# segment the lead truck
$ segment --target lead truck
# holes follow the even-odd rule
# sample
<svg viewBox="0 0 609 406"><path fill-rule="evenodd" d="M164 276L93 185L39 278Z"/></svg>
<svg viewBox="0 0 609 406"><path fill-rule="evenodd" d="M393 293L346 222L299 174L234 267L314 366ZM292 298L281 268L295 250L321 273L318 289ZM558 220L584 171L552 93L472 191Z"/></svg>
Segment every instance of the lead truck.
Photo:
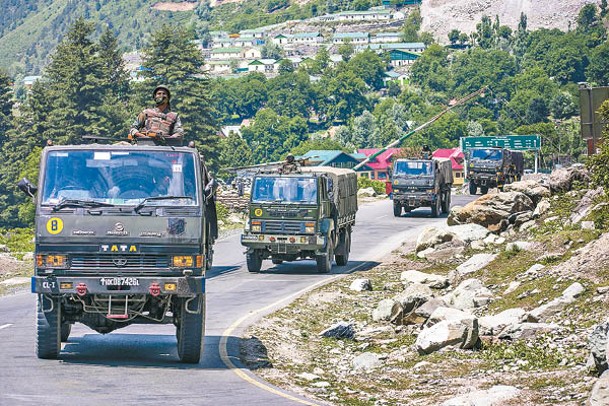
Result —
<svg viewBox="0 0 609 406"><path fill-rule="evenodd" d="M31 291L37 295L37 354L40 359L59 358L62 341L67 341L73 324L79 322L102 334L133 324L175 324L178 356L184 363L198 363L203 350L205 323L205 271L211 266L214 241L217 235L213 181L210 177L203 160L195 148L178 146L134 145L104 145L98 144L45 147L42 153L38 187L23 179L18 186L35 198L36 209L35 228L35 260Z"/></svg>
<svg viewBox="0 0 609 406"><path fill-rule="evenodd" d="M247 248L246 255L248 272L259 272L264 259L271 259L274 264L303 259L315 259L318 272L323 273L330 272L334 259L339 266L347 265L351 246L351 236L355 221L357 209L357 176L354 170L328 167L304 167L290 174L282 174L277 171L257 174L253 179L249 207L249 216L240 241Z"/></svg>

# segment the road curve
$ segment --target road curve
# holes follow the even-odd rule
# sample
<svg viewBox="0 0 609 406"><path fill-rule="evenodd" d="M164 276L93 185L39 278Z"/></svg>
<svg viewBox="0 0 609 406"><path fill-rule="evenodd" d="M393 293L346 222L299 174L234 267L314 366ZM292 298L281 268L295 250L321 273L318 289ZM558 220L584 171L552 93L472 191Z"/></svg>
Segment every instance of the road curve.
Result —
<svg viewBox="0 0 609 406"><path fill-rule="evenodd" d="M445 224L445 216L435 219L430 217L429 209L420 209L399 218L394 218L391 200L380 200L360 206L354 231L349 265L342 267L334 266L330 275L318 274L313 260L274 265L269 261L264 261L261 274L251 274L246 270L244 250L236 233L217 242L214 268L208 273L205 353L200 365L186 365L178 362L174 326L133 325L106 335L99 334L80 324L74 326L68 342L63 345L59 361L39 360L35 354L35 296L27 291L0 298L0 341L3 345L0 354L0 406L40 404L64 406L71 403L106 406L114 403L124 405L140 404L153 405L167 402L176 405L278 405L319 404L311 400L282 390L258 379L239 363L238 339L247 327L263 316L286 304L304 292L354 270L368 269L379 263L383 257L406 241L414 241L424 226ZM470 196L453 196L454 203L459 205L471 200Z"/></svg>

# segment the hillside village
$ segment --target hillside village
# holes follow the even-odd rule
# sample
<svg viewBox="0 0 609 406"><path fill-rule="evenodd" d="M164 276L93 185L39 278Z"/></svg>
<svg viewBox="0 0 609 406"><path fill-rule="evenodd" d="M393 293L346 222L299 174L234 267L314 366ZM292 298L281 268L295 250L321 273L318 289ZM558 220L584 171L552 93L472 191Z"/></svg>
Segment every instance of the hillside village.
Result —
<svg viewBox="0 0 609 406"><path fill-rule="evenodd" d="M199 47L207 62L205 67L210 75L218 77L234 77L252 72L260 72L270 77L277 75L282 61L289 61L295 69L314 59L320 47L324 47L330 52L330 63L335 64L342 60L342 56L338 53L338 47L343 44L351 44L355 52L371 49L382 55L386 55L393 70L388 72L388 78L395 79L404 78L410 64L414 62L425 49L425 44L419 42L413 43L401 42L401 29L409 9L395 10L381 6L372 8L366 11L348 11L315 17L305 21L291 21L276 25L244 30L234 34L224 31L210 31L211 41L206 48L199 40ZM131 72L133 79L137 80L138 72L141 68L141 55L136 52L124 54L127 69ZM280 48L284 58L263 58L263 48L268 42Z"/></svg>

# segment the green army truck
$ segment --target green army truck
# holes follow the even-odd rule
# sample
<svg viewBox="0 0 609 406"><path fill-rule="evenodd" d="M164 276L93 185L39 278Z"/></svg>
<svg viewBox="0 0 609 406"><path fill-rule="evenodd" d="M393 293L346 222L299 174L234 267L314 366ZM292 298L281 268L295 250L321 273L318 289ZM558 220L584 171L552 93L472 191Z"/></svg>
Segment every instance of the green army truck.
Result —
<svg viewBox="0 0 609 406"><path fill-rule="evenodd" d="M469 191L471 195L475 195L479 187L482 194L486 194L490 188L498 188L502 191L504 185L509 184L522 178L524 169L524 159L522 151L515 151L504 148L496 147L482 147L478 148L471 148L466 151L467 165L467 178L469 186Z"/></svg>
<svg viewBox="0 0 609 406"><path fill-rule="evenodd" d="M357 176L353 170L328 167L302 167L298 171L288 174L281 174L276 171L269 173L261 173L255 176L252 183L249 216L240 242L247 248L246 257L248 272L259 272L264 259L271 259L274 264L303 259L316 259L318 273L330 272L333 260L340 266L347 265L351 246L351 237L357 210Z"/></svg>
<svg viewBox="0 0 609 406"><path fill-rule="evenodd" d="M203 350L205 322L205 271L211 266L214 239L218 236L214 197L214 182L210 177L202 158L195 148L178 146L124 145L104 145L98 144L45 147L42 153L38 187L24 179L19 183L20 188L34 197L36 206L35 231L35 259L32 292L38 296L37 327L37 356L44 359L55 359L60 356L61 342L68 340L72 324L79 322L102 334L133 324L175 324L177 332L177 351L181 362L198 363Z"/></svg>
<svg viewBox="0 0 609 406"><path fill-rule="evenodd" d="M399 159L394 162L392 170L393 205L394 217L400 217L403 211L409 212L420 207L430 207L432 216L437 218L440 213L449 213L451 200L451 189L453 182L452 164L450 159L440 158L431 159Z"/></svg>

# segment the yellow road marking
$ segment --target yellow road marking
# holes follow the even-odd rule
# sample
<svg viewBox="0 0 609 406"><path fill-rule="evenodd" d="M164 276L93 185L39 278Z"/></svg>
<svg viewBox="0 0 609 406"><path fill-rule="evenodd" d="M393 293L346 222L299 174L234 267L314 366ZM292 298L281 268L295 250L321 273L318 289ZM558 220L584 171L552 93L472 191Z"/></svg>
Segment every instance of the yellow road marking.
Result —
<svg viewBox="0 0 609 406"><path fill-rule="evenodd" d="M320 281L274 303L266 306L244 316L236 321L225 330L220 338L219 347L220 356L224 364L239 377L249 383L262 389L292 401L307 405L315 406L319 404L297 398L287 393L282 392L272 387L265 382L261 382L251 377L241 369L237 368L228 355L227 346L228 339L237 328L249 318L251 318L263 312L278 306L284 302L290 302L296 298L309 291L333 281L343 276L347 275L369 263L365 262L352 269L349 273L336 275L333 277Z"/></svg>

